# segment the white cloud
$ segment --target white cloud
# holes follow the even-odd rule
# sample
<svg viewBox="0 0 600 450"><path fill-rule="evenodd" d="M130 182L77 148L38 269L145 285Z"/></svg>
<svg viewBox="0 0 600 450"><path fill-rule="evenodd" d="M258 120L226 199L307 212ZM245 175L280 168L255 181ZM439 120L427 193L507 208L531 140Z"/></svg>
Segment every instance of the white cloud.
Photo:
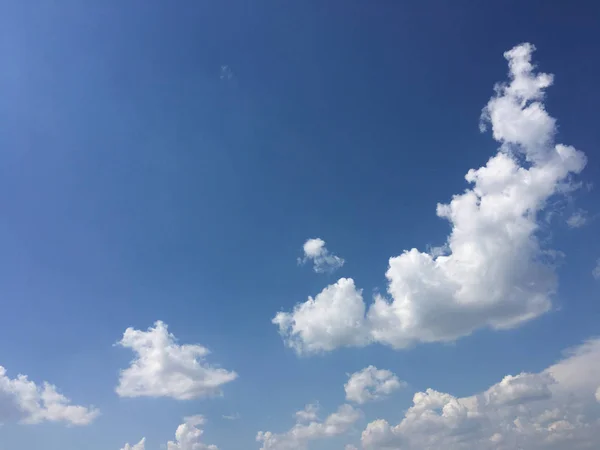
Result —
<svg viewBox="0 0 600 450"><path fill-rule="evenodd" d="M370 337L364 324L365 306L361 291L357 290L352 279L341 278L338 282L327 287L314 298L310 297L307 302L297 305L292 313L279 312L272 321L277 325L287 345L299 353L313 353L327 351L343 346L362 346L368 344Z"/></svg>
<svg viewBox="0 0 600 450"><path fill-rule="evenodd" d="M573 189L572 176L584 169L586 156L572 147L554 143L557 123L546 111L542 102L545 88L552 84L552 75L535 73L530 57L535 47L529 44L522 44L505 53L510 69L510 83L496 85L494 95L482 112L482 126L491 125L493 136L501 145L497 154L489 159L485 166L469 170L465 178L472 186L464 192L453 196L449 204L437 204L437 215L449 221L452 229L442 252L421 252L414 248L390 259L387 274L389 299L378 294L364 317L365 304L352 279L342 279L305 303L296 306L292 313L280 312L274 319L286 343L300 353L321 352L344 346L363 346L376 341L394 348L404 348L418 342L437 342L452 341L485 326L497 330L515 327L550 310L557 284L551 250L543 249L538 238L538 216L550 198Z"/></svg>
<svg viewBox="0 0 600 450"><path fill-rule="evenodd" d="M200 415L195 415L197 416L186 417L183 424L179 425L175 433L176 439L175 441L169 441L167 444L167 450L218 450L218 447L214 445L207 445L201 442L203 430L199 428L205 422L204 417Z"/></svg>
<svg viewBox="0 0 600 450"><path fill-rule="evenodd" d="M363 404L367 402L384 398L388 396L393 392L407 385L398 379L398 377L389 370L378 369L372 365L350 375L348 382L344 386L346 394L346 399L359 404Z"/></svg>
<svg viewBox="0 0 600 450"><path fill-rule="evenodd" d="M145 438L142 438L138 443L133 445L128 444L124 444L126 445L120 450L145 450Z"/></svg>
<svg viewBox="0 0 600 450"><path fill-rule="evenodd" d="M0 423L15 421L26 424L35 424L43 422L63 422L69 425L83 426L89 424L98 417L99 411L92 407L87 407L71 404L71 400L58 392L56 386L45 382L39 387L25 375L19 375L12 379L7 376L5 368L0 365Z"/></svg>
<svg viewBox="0 0 600 450"><path fill-rule="evenodd" d="M318 403L311 403L306 405L304 410L299 411L294 414L298 423L313 422L318 420L318 411L320 407Z"/></svg>
<svg viewBox="0 0 600 450"><path fill-rule="evenodd" d="M596 263L596 265L592 271L592 274L595 279L600 279L600 258L599 258Z"/></svg>
<svg viewBox="0 0 600 450"><path fill-rule="evenodd" d="M348 445L345 446L345 450L358 450L356 446L348 444Z"/></svg>
<svg viewBox="0 0 600 450"><path fill-rule="evenodd" d="M226 420L232 420L230 421L238 420L241 418L240 414L238 412L228 415L222 415L222 418Z"/></svg>
<svg viewBox="0 0 600 450"><path fill-rule="evenodd" d="M345 260L329 252L325 245L325 241L319 238L313 238L306 241L303 246L303 250L304 254L303 258L299 258L298 263L303 264L309 261L313 262L314 271L318 273L332 272L338 269L344 265Z"/></svg>
<svg viewBox="0 0 600 450"><path fill-rule="evenodd" d="M588 219L586 211L582 210L579 210L571 215L567 220L567 225L571 228L578 228L582 227L587 223Z"/></svg>
<svg viewBox="0 0 600 450"><path fill-rule="evenodd" d="M121 371L119 383L116 390L119 396L126 397L137 397L141 396L158 397L170 397L181 400L185 400L221 394L221 386L237 378L237 373L210 365L205 362L205 357L211 352L201 345L193 344L179 345L173 335L168 332L167 325L160 321L156 321L154 328L150 327L147 331L136 330L132 328L127 329L118 345L131 349L136 353L136 357L128 368Z"/></svg>
<svg viewBox="0 0 600 450"><path fill-rule="evenodd" d="M277 434L267 431L259 431L255 439L262 444L261 450L300 450L305 449L310 441L328 438L341 435L347 432L357 420L361 417L361 413L350 405L346 404L340 406L336 412L330 415L323 421L313 420L307 423L303 414L297 414L297 417L302 417L287 433ZM305 411L309 410L308 406Z"/></svg>
<svg viewBox="0 0 600 450"><path fill-rule="evenodd" d="M201 415L194 415L196 416L184 417L184 423L179 425L175 433L175 441L169 441L166 446L167 450L218 450L218 446L204 444L201 440L204 431L199 427L205 424L205 418ZM132 446L127 444L120 450L145 450L145 438L142 438L140 442Z"/></svg>
<svg viewBox="0 0 600 450"><path fill-rule="evenodd" d="M387 449L419 450L427 448L496 450L521 448L538 449L593 448L600 439L600 405L596 402L595 394L600 378L600 338L588 342L568 353L563 360L539 373L523 373L516 376L508 376L484 392L469 397L459 398L430 389L414 394L413 406L408 409L402 421L394 427L384 420L377 420L368 424L362 435L363 448L372 450Z"/></svg>

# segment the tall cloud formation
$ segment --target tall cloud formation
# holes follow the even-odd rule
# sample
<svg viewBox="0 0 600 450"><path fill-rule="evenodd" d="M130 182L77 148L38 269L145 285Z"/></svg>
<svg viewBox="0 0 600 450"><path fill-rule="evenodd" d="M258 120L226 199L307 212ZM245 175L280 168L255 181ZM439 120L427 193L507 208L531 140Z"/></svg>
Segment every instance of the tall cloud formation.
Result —
<svg viewBox="0 0 600 450"><path fill-rule="evenodd" d="M491 126L493 136L501 145L496 155L490 158L485 166L469 170L465 177L472 187L453 197L449 204L437 204L437 216L449 220L451 231L442 252L426 253L414 248L390 259L387 274L389 299L378 294L366 313L361 291L355 288L352 279L342 279L290 312L281 312L273 319L288 346L300 353L325 352L341 346L362 346L376 342L399 349L421 342L437 342L452 341L485 326L497 330L515 327L550 310L557 283L551 259L553 252L543 249L537 236L538 226L537 216L550 198L575 188L569 179L584 169L586 156L573 147L554 143L557 125L543 105L544 92L553 82L552 75L535 72L531 59L534 45L522 44L505 53L509 66L509 82L495 85L495 94L482 111L481 129Z"/></svg>
<svg viewBox="0 0 600 450"><path fill-rule="evenodd" d="M313 268L316 273L331 273L343 266L345 262L345 260L329 252L325 245L325 241L319 238L307 239L303 246L304 257L298 259L298 264L304 264L309 261L313 261Z"/></svg>
<svg viewBox="0 0 600 450"><path fill-rule="evenodd" d="M450 450L476 449L485 450L540 449L557 450L567 448L589 449L595 448L600 440L600 405L595 395L600 384L600 338L590 341L568 353L565 359L539 373L524 373L514 376L507 376L501 381L483 392L469 397L459 398L430 389L415 394L412 407L407 410L401 422L396 427L381 419L369 423L362 434L362 447L368 450L400 449L405 450L419 450L429 448L442 448Z"/></svg>
<svg viewBox="0 0 600 450"><path fill-rule="evenodd" d="M136 330L132 328L127 329L118 345L131 349L136 353L136 357L128 368L121 371L119 383L116 389L117 394L122 397L170 397L180 400L187 400L221 394L221 386L237 378L237 373L207 364L205 358L210 353L208 349L200 345L194 344L179 345L173 335L168 332L167 325L160 321L156 321L154 328L150 327L147 331Z"/></svg>
<svg viewBox="0 0 600 450"><path fill-rule="evenodd" d="M25 375L19 375L13 379L9 378L4 367L0 366L0 424L11 421L15 421L26 424L35 424L45 422L61 422L71 425L81 426L89 424L99 416L99 411L92 407L87 407L71 404L71 400L59 393L54 385L44 382L42 386L38 386Z"/></svg>
<svg viewBox="0 0 600 450"><path fill-rule="evenodd" d="M319 421L316 416L316 405L312 404L306 407L304 411L296 413L297 421L295 425L286 433L276 434L269 431L259 431L256 437L257 442L262 442L261 450L300 450L306 448L309 442L321 439L330 438L346 433L361 416L361 412L348 404L341 405L336 412L330 415L323 421Z"/></svg>

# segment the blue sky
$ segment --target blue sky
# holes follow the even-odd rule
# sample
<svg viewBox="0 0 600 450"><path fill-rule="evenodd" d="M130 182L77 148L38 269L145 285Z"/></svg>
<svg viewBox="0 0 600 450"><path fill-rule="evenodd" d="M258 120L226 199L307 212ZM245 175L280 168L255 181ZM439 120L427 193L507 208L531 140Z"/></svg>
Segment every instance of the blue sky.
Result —
<svg viewBox="0 0 600 450"><path fill-rule="evenodd" d="M504 2L503 7L465 2L383 2L117 1L63 1L0 2L0 249L0 299L3 319L0 333L0 449L120 449L145 437L145 449L197 450L194 439L221 449L386 448L501 448L591 445L600 431L576 421L583 414L594 425L600 414L594 392L600 385L598 330L600 274L592 275L600 255L598 228L599 131L597 121L600 28L594 23L600 9L596 3ZM469 170L484 167L492 158L498 165L479 176L481 209L457 204L451 220L436 216L436 207L474 187L464 179ZM530 426L507 430L497 417L518 417L527 408ZM505 52L527 41L507 58L516 64L512 83L494 92L495 83L511 83ZM558 405L568 395L583 397L584 411ZM479 132L480 117L487 104L487 132ZM418 393L433 389L427 408ZM573 146L576 150L556 151L555 143ZM559 408L554 419L536 419ZM447 404L457 415L438 413ZM523 70L529 56L536 68Z"/></svg>

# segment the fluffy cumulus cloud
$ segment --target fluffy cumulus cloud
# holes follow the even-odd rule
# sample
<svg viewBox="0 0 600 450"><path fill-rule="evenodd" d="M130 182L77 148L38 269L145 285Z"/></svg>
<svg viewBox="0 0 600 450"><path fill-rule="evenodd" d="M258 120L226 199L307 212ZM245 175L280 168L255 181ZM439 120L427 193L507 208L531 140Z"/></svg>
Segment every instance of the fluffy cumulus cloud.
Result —
<svg viewBox="0 0 600 450"><path fill-rule="evenodd" d="M353 279L342 278L334 284L327 287L314 298L310 297L307 302L296 305L292 313L280 312L273 318L273 323L277 325L288 346L294 349L299 353L313 353L327 351L343 346L364 346L370 342L369 332L364 323L365 307L361 291L356 289Z"/></svg>
<svg viewBox="0 0 600 450"><path fill-rule="evenodd" d="M482 111L482 129L489 127L500 146L498 151L483 167L469 170L465 177L472 187L454 196L448 204L437 204L437 216L450 222L451 231L445 244L432 252L422 252L414 248L390 259L386 277L388 281L387 296L377 295L367 311L360 292L351 279L342 279L288 313L280 312L274 320L287 344L299 353L324 352L340 346L361 346L377 341L395 348L403 348L418 342L452 341L479 328L506 329L517 326L550 310L557 285L551 249L543 248L538 237L538 216L550 199L573 189L572 176L582 171L586 163L585 155L571 146L555 143L556 123L546 110L543 103L546 88L554 82L552 75L536 72L531 60L534 46L522 44L505 53L509 68L509 82L496 85L495 94Z"/></svg>
<svg viewBox="0 0 600 450"><path fill-rule="evenodd" d="M138 443L133 445L128 444L124 444L126 445L120 450L145 450L145 438L142 438Z"/></svg>
<svg viewBox="0 0 600 450"><path fill-rule="evenodd" d="M359 404L363 404L370 401L382 399L394 392L407 384L398 379L398 377L389 370L379 369L373 366L369 366L359 371L351 374L348 381L345 385L346 399Z"/></svg>
<svg viewBox="0 0 600 450"><path fill-rule="evenodd" d="M600 437L600 404L596 401L595 394L600 382L600 339L590 341L568 353L563 360L539 373L524 373L514 376L508 376L485 391L470 397L459 398L430 389L415 394L411 406L400 423L394 426L381 419L369 423L362 434L362 447L371 450L395 449L402 450L417 450L429 448L442 448L452 450L471 449L476 448L481 450L536 449L594 448Z"/></svg>
<svg viewBox="0 0 600 450"><path fill-rule="evenodd" d="M176 440L167 442L167 450L218 450L218 447L214 445L207 445L201 442L203 431L200 427L204 424L204 417L200 415L195 415L197 416L186 417L184 423L179 426L176 431Z"/></svg>
<svg viewBox="0 0 600 450"><path fill-rule="evenodd" d="M98 417L99 412L96 408L76 405L71 404L71 400L59 393L55 386L46 382L39 386L25 375L19 375L15 378L9 378L4 367L0 366L0 423L15 421L26 424L35 424L43 422L60 422L70 425L80 426L89 424Z"/></svg>
<svg viewBox="0 0 600 450"><path fill-rule="evenodd" d="M329 252L325 245L325 241L319 238L312 238L314 239L309 239L304 243L303 248L304 256L297 261L301 264L304 264L310 261L313 263L313 268L315 272L320 273L332 272L338 269L344 265L345 260Z"/></svg>
<svg viewBox="0 0 600 450"><path fill-rule="evenodd" d="M186 417L181 425L179 425L175 433L175 441L169 441L166 446L166 450L218 450L218 446L203 444L202 439L203 431L200 427L206 422L202 415L196 415L194 416ZM145 450L145 438L142 438L140 442L132 446L127 444L120 450Z"/></svg>
<svg viewBox="0 0 600 450"><path fill-rule="evenodd" d="M172 333L168 332L167 325L158 320L154 327L150 327L147 331L136 330L132 328L127 329L118 345L133 350L136 354L135 358L127 369L121 371L120 378L116 391L121 397L137 397L141 396L158 397L170 397L181 400L185 400L221 394L221 386L237 378L237 373L208 364L205 360L210 351L204 347L196 344L179 345Z"/></svg>
<svg viewBox="0 0 600 450"><path fill-rule="evenodd" d="M312 441L338 436L346 433L361 416L360 411L347 404L340 406L336 412L328 416L322 421L317 420L315 405L308 405L304 411L296 414L297 422L291 429L284 433L280 434L273 433L269 431L259 431L255 439L262 443L261 450L301 450L307 448L307 445Z"/></svg>

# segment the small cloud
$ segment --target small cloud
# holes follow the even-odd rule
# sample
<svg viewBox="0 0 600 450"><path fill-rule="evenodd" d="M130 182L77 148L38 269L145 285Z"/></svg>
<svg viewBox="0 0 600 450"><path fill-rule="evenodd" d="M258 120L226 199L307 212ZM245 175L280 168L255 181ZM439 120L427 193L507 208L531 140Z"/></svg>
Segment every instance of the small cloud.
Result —
<svg viewBox="0 0 600 450"><path fill-rule="evenodd" d="M304 258L298 258L298 264L304 264L309 261L313 262L314 271L318 273L331 273L343 266L345 262L345 260L329 252L325 245L325 241L319 238L313 238L306 241L303 246Z"/></svg>
<svg viewBox="0 0 600 450"><path fill-rule="evenodd" d="M137 355L128 368L121 371L120 375L119 384L116 389L117 394L122 397L169 397L180 400L187 400L205 397L222 395L221 386L236 379L237 374L206 362L206 357L210 353L208 349L198 344L179 344L173 334L169 333L167 325L161 321L157 321L154 326L145 331L131 328L126 329L121 340L117 345L125 348L129 348Z"/></svg>
<svg viewBox="0 0 600 450"><path fill-rule="evenodd" d="M241 418L240 414L237 412L230 415L223 415L222 418L226 420L232 420L230 421L238 420Z"/></svg>
<svg viewBox="0 0 600 450"><path fill-rule="evenodd" d="M369 366L359 371L350 375L348 381L344 386L346 394L346 400L361 404L371 401L382 399L387 397L395 391L406 386L405 382L398 379L396 375L388 370L378 369L373 366Z"/></svg>
<svg viewBox="0 0 600 450"><path fill-rule="evenodd" d="M588 220L588 216L586 211L584 210L579 210L571 215L567 220L567 225L571 228L578 228L582 227L586 224Z"/></svg>

